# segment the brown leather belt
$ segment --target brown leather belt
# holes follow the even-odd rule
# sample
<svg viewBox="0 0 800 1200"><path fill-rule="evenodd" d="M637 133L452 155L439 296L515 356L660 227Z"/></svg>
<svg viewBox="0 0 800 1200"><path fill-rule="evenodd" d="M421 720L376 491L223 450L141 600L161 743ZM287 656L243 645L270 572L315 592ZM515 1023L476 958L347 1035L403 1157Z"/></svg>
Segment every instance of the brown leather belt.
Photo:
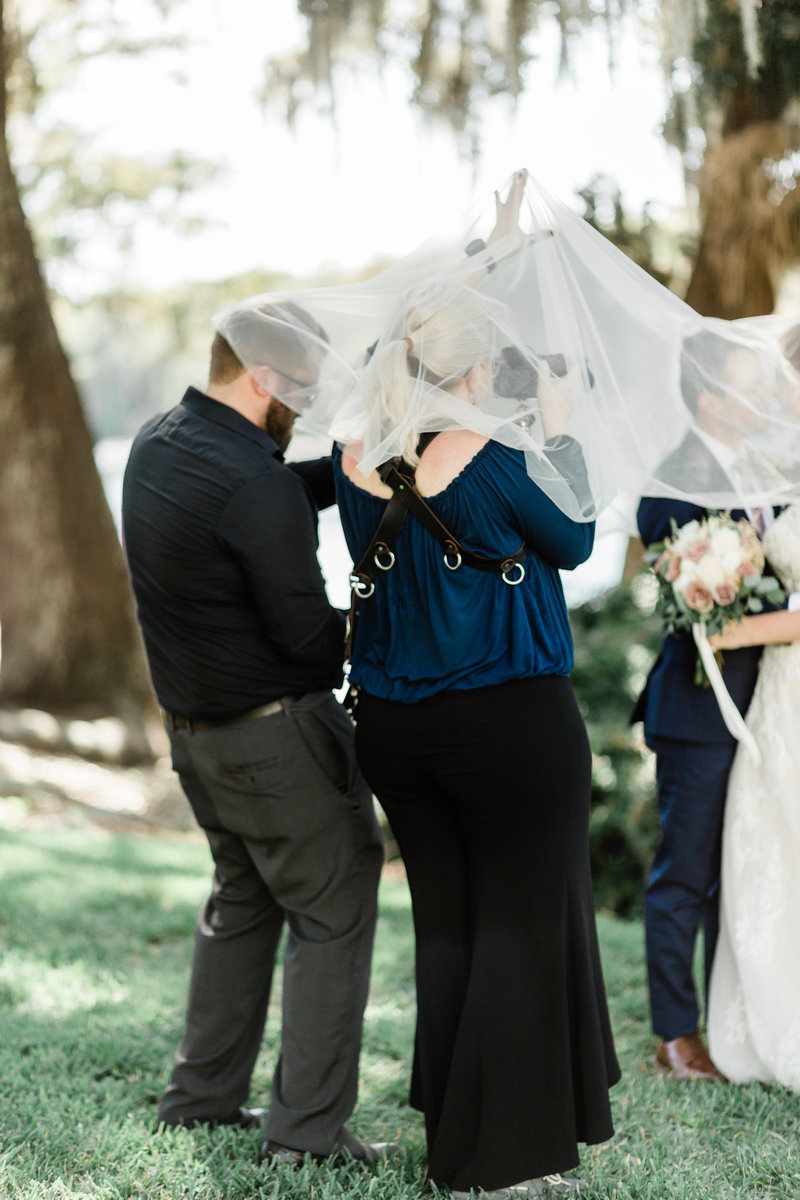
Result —
<svg viewBox="0 0 800 1200"><path fill-rule="evenodd" d="M174 714L162 709L163 716L167 728L174 730L204 731L236 726L248 723L280 712L283 708L281 700L276 700L262 705L234 717L216 720L198 719L186 717L179 714Z"/></svg>

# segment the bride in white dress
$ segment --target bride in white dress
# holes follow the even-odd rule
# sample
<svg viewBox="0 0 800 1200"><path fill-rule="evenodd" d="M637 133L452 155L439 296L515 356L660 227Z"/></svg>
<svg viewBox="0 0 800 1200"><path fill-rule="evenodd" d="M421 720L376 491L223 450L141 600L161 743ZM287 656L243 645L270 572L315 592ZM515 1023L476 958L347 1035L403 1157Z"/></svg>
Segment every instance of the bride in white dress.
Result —
<svg viewBox="0 0 800 1200"><path fill-rule="evenodd" d="M754 1080L782 1084L800 1092L800 639L800 612L784 610L745 618L712 642L723 649L750 644L765 644L757 685L747 715L747 724L759 747L762 761L758 767L743 744L738 750L730 777L723 836L720 929L710 988L708 1030L710 1053L715 1064L733 1083ZM787 593L800 591L800 505L786 508L765 532L763 543L769 562Z"/></svg>

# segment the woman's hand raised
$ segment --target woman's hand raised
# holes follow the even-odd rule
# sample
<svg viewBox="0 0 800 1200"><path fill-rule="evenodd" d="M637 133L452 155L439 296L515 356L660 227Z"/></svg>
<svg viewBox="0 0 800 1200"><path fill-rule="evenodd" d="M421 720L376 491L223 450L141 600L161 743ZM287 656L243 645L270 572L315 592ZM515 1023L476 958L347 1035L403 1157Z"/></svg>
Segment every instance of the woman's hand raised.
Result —
<svg viewBox="0 0 800 1200"><path fill-rule="evenodd" d="M507 253L513 253L525 238L519 226L519 216L528 172L523 168L514 174L507 198L502 202L499 192L495 192L496 218L494 227L487 241L487 245L495 244L513 235L519 235L514 244L504 249Z"/></svg>

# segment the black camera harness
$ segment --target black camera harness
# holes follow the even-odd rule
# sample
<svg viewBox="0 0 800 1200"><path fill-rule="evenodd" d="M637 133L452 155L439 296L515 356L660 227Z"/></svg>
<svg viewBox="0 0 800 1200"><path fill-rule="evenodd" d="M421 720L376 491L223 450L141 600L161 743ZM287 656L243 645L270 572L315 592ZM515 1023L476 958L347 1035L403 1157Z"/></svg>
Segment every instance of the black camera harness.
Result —
<svg viewBox="0 0 800 1200"><path fill-rule="evenodd" d="M412 516L442 545L444 566L453 572L463 565L485 572L498 573L508 586L517 586L526 577L523 562L530 550L524 541L515 553L499 558L493 558L468 550L459 541L436 516L416 487L414 468L400 457L394 457L377 468L380 478L393 492L369 545L350 575L351 601L345 659L350 662L356 624L361 602L372 596L379 573L391 570L395 562L394 547L407 516ZM418 454L422 453L438 433L423 434L418 445ZM351 703L354 690L351 685Z"/></svg>

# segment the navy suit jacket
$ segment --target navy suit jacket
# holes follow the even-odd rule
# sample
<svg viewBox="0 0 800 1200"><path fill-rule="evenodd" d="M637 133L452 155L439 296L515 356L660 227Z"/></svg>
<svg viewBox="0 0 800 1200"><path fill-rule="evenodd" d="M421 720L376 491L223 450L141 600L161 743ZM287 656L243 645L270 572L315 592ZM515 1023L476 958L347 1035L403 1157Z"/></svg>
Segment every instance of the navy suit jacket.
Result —
<svg viewBox="0 0 800 1200"><path fill-rule="evenodd" d="M694 683L697 652L693 638L689 634L664 636L661 649L631 716L631 723L643 719L646 742L655 736L697 743L730 743L734 740L723 721L716 698L711 688ZM671 534L671 518L680 528L692 519L703 519L707 510L688 502L673 499L644 497L639 506L636 519L644 546L660 541ZM754 646L724 652L723 678L730 694L742 714L746 713L756 682L762 647ZM707 486L725 486L725 482L715 482L720 468L700 439L690 434L675 452L685 462L695 460L696 478L704 478ZM747 517L744 511L734 510L731 515L736 520Z"/></svg>

